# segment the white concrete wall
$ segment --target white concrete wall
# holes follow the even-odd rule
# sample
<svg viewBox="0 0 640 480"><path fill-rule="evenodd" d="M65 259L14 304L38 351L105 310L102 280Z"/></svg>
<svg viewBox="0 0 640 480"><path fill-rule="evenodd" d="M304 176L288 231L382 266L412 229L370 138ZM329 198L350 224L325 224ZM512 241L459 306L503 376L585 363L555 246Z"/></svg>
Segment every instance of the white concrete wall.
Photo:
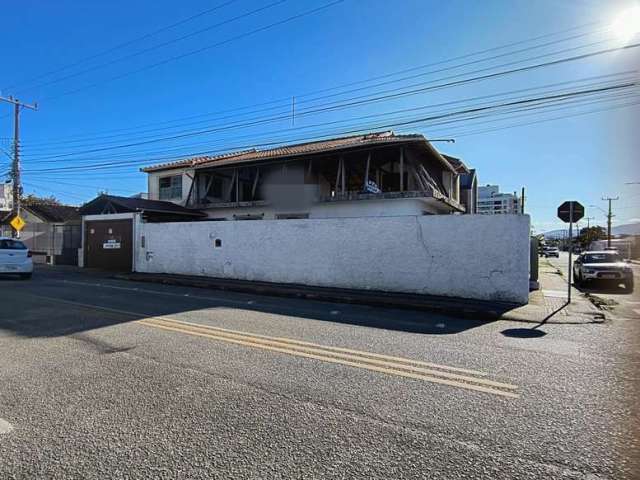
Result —
<svg viewBox="0 0 640 480"><path fill-rule="evenodd" d="M448 215L444 216L400 216L396 217L253 221L173 223L139 223L137 230L138 237L145 236L145 248L136 248L136 270L142 272L188 274L237 279L428 294L487 300L500 300L525 304L528 299L529 275L529 216L482 216ZM222 247L214 247L216 239L221 239Z"/></svg>
<svg viewBox="0 0 640 480"><path fill-rule="evenodd" d="M306 206L302 205L291 208L278 208L273 206L227 207L210 208L204 210L209 218L233 220L234 215L262 215L265 220L274 220L277 214L293 214L304 213L308 214L310 219L357 217L383 217L405 215L421 215L426 212L436 214L446 213L449 209L445 204L434 199L405 198L403 199L379 199L329 202L316 203Z"/></svg>

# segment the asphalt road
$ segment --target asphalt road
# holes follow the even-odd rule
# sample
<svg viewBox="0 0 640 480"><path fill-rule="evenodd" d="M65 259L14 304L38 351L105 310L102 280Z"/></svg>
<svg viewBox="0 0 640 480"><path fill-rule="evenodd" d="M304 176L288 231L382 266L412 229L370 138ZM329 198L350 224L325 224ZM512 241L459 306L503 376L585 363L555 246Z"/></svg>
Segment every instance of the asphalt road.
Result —
<svg viewBox="0 0 640 480"><path fill-rule="evenodd" d="M46 269L36 272L32 281L0 279L0 478L168 478L256 478L488 478L529 479L552 478L638 478L638 384L640 329L637 322L616 320L602 324L525 324L463 320L419 312L390 310L118 281L96 275Z"/></svg>
<svg viewBox="0 0 640 480"><path fill-rule="evenodd" d="M587 293L603 299L608 303L608 307L615 316L622 318L636 319L640 320L640 265L636 264L631 264L634 274L634 278L635 288L633 292L628 291L621 285L614 285L606 283L595 283L579 287L575 287L582 292ZM561 252L559 258L552 257L548 259L551 264L562 271L565 278L567 278L568 266L568 252ZM572 260L577 256L573 255Z"/></svg>

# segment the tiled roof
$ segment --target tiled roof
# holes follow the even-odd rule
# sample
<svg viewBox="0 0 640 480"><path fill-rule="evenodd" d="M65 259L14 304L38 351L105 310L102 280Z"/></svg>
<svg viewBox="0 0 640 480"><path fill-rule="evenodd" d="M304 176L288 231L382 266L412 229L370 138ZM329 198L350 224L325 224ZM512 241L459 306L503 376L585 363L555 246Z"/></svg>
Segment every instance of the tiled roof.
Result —
<svg viewBox="0 0 640 480"><path fill-rule="evenodd" d="M364 135L358 135L277 147L271 149L261 150L254 149L227 153L214 156L203 156L184 159L173 162L156 165L140 169L144 172L150 172L187 167L216 166L277 158L342 150L362 146L398 143L415 141L422 142L431 148L424 136L419 134L397 135L390 131L369 133ZM441 157L443 161L447 163L445 159Z"/></svg>
<svg viewBox="0 0 640 480"><path fill-rule="evenodd" d="M79 220L80 218L78 207L64 205L43 201L23 204L23 208L29 211L33 214L46 222L53 223L62 223L74 220Z"/></svg>
<svg viewBox="0 0 640 480"><path fill-rule="evenodd" d="M195 209L189 209L171 202L130 197L125 197L109 195L101 195L84 205L80 209L80 214L85 215L97 214L101 213L106 205L111 204L120 208L115 208L120 212L153 212L169 214L196 216L205 215Z"/></svg>

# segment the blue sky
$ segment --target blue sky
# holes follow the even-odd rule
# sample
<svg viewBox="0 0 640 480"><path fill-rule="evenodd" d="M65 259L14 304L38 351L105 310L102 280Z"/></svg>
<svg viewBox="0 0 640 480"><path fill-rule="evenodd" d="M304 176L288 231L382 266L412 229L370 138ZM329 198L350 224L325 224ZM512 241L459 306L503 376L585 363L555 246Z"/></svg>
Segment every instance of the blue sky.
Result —
<svg viewBox="0 0 640 480"><path fill-rule="evenodd" d="M306 139L464 109L482 103L627 82L640 66L640 49L620 51L545 68L320 113L315 110L331 102L348 103L349 98L386 92L404 92L411 85L438 85L455 80L620 46L622 41L607 26L638 0L607 1L573 0L502 1L346 0L332 5L332 0L257 0L97 2L24 0L3 6L0 39L3 68L0 77L1 93L40 104L38 112L22 111L21 133L25 191L59 198L74 205L93 198L99 189L126 196L146 189L145 176L137 170L162 158L289 140ZM640 219L640 185L625 185L640 180L638 165L640 102L637 89L618 97L585 97L583 103L552 106L548 110L518 111L498 116L471 118L456 116L450 123L423 122L393 129L402 132L420 132L431 138L456 138L456 144L435 143L439 150L459 157L478 170L481 183L499 184L504 191L527 189L527 210L537 232L562 227L555 217L556 206L569 198L604 208L603 195L621 196L615 204L616 225ZM9 152L12 123L10 106L0 104L0 148ZM293 126L289 117L292 96L296 96L298 115ZM587 214L603 225L603 213L588 207ZM0 150L0 167L6 172L9 159ZM193 135L194 131L216 128L215 132ZM166 138L187 132L189 136L170 140ZM408 108L421 110L391 114Z"/></svg>

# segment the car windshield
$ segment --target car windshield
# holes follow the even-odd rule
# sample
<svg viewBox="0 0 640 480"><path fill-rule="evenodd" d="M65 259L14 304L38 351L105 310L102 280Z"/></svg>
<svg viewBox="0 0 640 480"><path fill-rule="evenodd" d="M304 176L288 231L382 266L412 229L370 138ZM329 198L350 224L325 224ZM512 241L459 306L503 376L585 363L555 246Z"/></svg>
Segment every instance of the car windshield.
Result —
<svg viewBox="0 0 640 480"><path fill-rule="evenodd" d="M592 254L588 254L583 257L583 263L612 263L622 261L622 257L616 253L597 253Z"/></svg>
<svg viewBox="0 0 640 480"><path fill-rule="evenodd" d="M28 248L20 241L10 239L6 239L4 240L0 240L0 249L20 250L24 250Z"/></svg>

